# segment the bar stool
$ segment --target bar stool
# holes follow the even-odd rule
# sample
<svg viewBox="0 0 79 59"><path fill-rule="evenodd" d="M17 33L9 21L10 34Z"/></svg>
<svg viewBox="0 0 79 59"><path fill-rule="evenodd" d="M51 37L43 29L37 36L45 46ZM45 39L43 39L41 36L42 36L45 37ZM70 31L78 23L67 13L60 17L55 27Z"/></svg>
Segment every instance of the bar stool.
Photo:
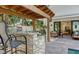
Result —
<svg viewBox="0 0 79 59"><path fill-rule="evenodd" d="M21 51L27 54L27 40L26 36L22 35L21 35L24 39L24 41L19 40L16 38L18 37L12 34L9 35L6 31L5 28L6 30L6 26L4 25L7 25L3 22L1 23L0 24L0 36L4 49L3 47L4 53L4 54L9 53L7 52L11 51L11 54L16 53L18 53L16 52L21 50L17 50L17 47L21 45L22 44L24 44L26 49L24 50L26 51ZM11 50L7 51L8 45L11 45L8 47L11 47ZM15 52L13 52L13 49L15 49ZM4 40L4 38L5 38L5 39ZM8 44L8 42L9 42L9 43Z"/></svg>
<svg viewBox="0 0 79 59"><path fill-rule="evenodd" d="M23 34L22 36L25 40L26 41L17 40L16 36L12 34L10 35L9 36L8 40L4 43L2 36L0 34L1 41L3 45L4 54L9 53L7 52L11 51L11 54L16 53L18 52L16 51L20 51L23 52L27 54L27 40L25 36ZM17 50L17 47L22 44L25 44L25 51ZM6 50L8 47L7 43L9 42L10 44L11 50L8 51ZM13 49L15 49L15 52L13 52Z"/></svg>
<svg viewBox="0 0 79 59"><path fill-rule="evenodd" d="M16 36L12 34L10 36L9 34L9 39L5 42L5 46L9 40L10 44L11 50L11 54L16 53L18 52L16 51L25 52L23 53L27 54L27 39L24 35L20 35L20 37L22 37L26 40L24 41L18 40L17 37L18 36ZM22 44L26 45L25 46L25 51L20 50L16 50L18 49L16 48ZM5 53L9 52L10 51L6 51L5 49ZM15 52L13 52L13 49L15 49Z"/></svg>
<svg viewBox="0 0 79 59"><path fill-rule="evenodd" d="M0 35L1 42L4 47L4 44L2 36Z"/></svg>

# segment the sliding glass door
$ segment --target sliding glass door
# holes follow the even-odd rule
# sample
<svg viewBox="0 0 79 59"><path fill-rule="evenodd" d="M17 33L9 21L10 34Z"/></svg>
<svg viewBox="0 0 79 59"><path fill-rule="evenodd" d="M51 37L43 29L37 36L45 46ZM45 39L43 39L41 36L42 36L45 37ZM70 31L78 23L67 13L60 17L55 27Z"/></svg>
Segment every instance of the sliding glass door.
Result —
<svg viewBox="0 0 79 59"><path fill-rule="evenodd" d="M54 22L54 31L60 33L61 27L61 22Z"/></svg>

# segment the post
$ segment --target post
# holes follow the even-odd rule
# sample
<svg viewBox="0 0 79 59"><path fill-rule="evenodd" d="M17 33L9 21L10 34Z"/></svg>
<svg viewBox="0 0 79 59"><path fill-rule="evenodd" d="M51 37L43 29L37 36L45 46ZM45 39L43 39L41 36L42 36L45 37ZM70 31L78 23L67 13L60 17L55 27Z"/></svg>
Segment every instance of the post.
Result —
<svg viewBox="0 0 79 59"><path fill-rule="evenodd" d="M47 39L49 43L50 41L50 23L48 23L52 21L52 20L51 16L50 19L47 19Z"/></svg>
<svg viewBox="0 0 79 59"><path fill-rule="evenodd" d="M47 19L47 39L49 43L50 41L50 33L49 29L50 29L49 23L49 19Z"/></svg>

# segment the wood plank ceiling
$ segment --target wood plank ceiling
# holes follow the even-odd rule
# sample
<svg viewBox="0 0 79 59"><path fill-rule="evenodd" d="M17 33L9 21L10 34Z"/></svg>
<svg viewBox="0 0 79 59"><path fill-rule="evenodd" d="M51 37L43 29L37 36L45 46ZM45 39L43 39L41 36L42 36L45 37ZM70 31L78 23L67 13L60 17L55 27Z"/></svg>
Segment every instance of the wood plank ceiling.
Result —
<svg viewBox="0 0 79 59"><path fill-rule="evenodd" d="M52 11L45 5L35 5L35 6L47 14L51 17L52 17L56 14L52 13L54 12Z"/></svg>
<svg viewBox="0 0 79 59"><path fill-rule="evenodd" d="M5 8L4 12L6 9L7 11L5 12L10 14L11 12L10 11L17 13L18 13L18 15L13 13L13 14L18 16L21 15L27 18L34 19L46 18L44 17L43 16L36 13L20 5L1 5L0 8L0 12L1 11L2 11L3 11L3 8L4 10ZM39 8L39 9L47 14L51 17L55 16L54 15L54 14L51 10L46 7L48 6L42 5L35 5L35 7ZM2 10L1 10L1 8L2 8Z"/></svg>

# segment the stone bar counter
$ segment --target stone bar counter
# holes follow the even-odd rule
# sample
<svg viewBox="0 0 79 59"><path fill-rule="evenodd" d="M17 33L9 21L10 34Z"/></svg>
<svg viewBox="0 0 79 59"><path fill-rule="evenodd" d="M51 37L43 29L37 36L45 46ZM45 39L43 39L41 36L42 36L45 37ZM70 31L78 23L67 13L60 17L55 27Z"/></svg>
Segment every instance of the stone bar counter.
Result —
<svg viewBox="0 0 79 59"><path fill-rule="evenodd" d="M45 35L41 35L40 33L36 32L16 32L12 34L17 35L22 35L26 36L27 40L27 54L44 54L45 52ZM22 45L22 47L23 47L23 46Z"/></svg>

